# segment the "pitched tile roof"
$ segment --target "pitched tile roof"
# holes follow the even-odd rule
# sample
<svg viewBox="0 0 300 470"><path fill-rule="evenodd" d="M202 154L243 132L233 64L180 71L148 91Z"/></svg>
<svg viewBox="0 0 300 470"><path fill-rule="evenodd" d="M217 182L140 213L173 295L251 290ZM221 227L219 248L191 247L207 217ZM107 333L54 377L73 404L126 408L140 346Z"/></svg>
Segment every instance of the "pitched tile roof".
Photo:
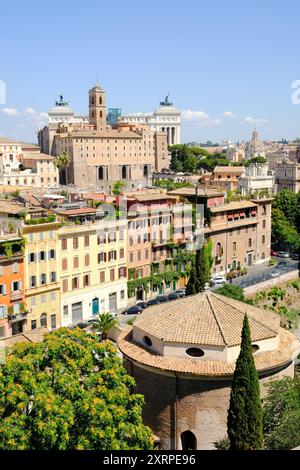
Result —
<svg viewBox="0 0 300 470"><path fill-rule="evenodd" d="M194 358L188 357L162 356L133 341L132 336L132 329L128 332L124 332L119 338L118 345L124 356L129 358L142 365L168 372L174 372L192 375L212 377L227 376L232 376L235 369L235 361L225 362L218 360L211 360ZM293 360L300 351L300 344L296 337L290 332L280 328L278 345L277 350L262 352L254 356L256 368L258 372L263 372L284 366Z"/></svg>
<svg viewBox="0 0 300 470"><path fill-rule="evenodd" d="M280 321L278 316L247 304L212 293L203 293L181 299L171 302L150 307L136 319L134 326L166 342L183 343L217 346L235 346L240 344L243 321L246 312L248 316L251 332L252 341L256 341L274 337L278 334Z"/></svg>

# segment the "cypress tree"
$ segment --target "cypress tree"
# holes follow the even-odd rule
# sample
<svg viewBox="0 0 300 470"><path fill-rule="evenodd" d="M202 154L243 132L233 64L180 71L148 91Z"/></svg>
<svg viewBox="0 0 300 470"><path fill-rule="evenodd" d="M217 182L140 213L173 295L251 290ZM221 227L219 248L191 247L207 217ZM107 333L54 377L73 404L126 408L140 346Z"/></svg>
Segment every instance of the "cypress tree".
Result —
<svg viewBox="0 0 300 470"><path fill-rule="evenodd" d="M202 292L204 291L205 285L207 281L207 267L206 256L204 246L201 248L202 249L197 251L196 258L196 272L197 276L196 289L197 293Z"/></svg>
<svg viewBox="0 0 300 470"><path fill-rule="evenodd" d="M196 288L196 282L197 276L196 269L195 258L193 258L191 268L190 274L188 282L186 286L186 295L192 295L197 293Z"/></svg>
<svg viewBox="0 0 300 470"><path fill-rule="evenodd" d="M260 398L258 375L256 369L252 352L250 330L249 323L247 315L245 315L243 324L241 348L234 373L230 398L230 404L228 412L227 429L231 450L257 450L262 449L263 443L262 408Z"/></svg>

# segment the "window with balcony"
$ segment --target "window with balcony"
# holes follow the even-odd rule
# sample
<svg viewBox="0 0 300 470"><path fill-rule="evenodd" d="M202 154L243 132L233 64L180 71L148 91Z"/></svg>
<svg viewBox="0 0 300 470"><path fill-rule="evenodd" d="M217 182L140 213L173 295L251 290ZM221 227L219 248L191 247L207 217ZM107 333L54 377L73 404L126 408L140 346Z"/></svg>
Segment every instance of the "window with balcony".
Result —
<svg viewBox="0 0 300 470"><path fill-rule="evenodd" d="M72 280L72 290L78 289L79 287L79 279L78 277L74 277Z"/></svg>
<svg viewBox="0 0 300 470"><path fill-rule="evenodd" d="M44 272L42 275L41 273L40 280L41 285L45 285L46 283L46 275Z"/></svg>

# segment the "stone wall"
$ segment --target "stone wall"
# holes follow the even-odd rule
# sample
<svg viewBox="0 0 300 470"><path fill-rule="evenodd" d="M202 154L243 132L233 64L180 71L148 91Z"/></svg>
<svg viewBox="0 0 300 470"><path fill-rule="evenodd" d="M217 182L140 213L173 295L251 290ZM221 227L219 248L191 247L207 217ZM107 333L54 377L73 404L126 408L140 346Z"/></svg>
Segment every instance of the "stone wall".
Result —
<svg viewBox="0 0 300 470"><path fill-rule="evenodd" d="M213 442L225 436L227 427L227 413L230 395L231 379L220 380L198 379L193 379L186 377L177 377L173 374L164 375L158 374L153 370L142 369L131 361L125 359L125 368L136 380L136 392L144 395L145 399L144 414L143 412L144 421L160 439L160 449L166 450L182 449L181 442L181 434L188 430L194 433L197 440L197 449L202 450L214 449ZM261 393L262 399L266 392L264 385L271 378L277 379L285 375L294 376L294 366L292 362L282 370L260 376Z"/></svg>

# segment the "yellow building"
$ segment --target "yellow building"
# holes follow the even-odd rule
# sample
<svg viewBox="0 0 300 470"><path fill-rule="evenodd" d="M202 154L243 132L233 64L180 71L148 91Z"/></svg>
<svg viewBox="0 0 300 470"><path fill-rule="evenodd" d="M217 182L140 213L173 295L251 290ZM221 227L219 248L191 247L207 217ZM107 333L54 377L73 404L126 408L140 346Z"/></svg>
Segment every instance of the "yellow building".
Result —
<svg viewBox="0 0 300 470"><path fill-rule="evenodd" d="M60 276L62 326L67 326L91 318L99 313L108 312L116 312L127 307L127 279L126 256L126 223L121 221L89 220L81 221L79 225L69 220L59 229L58 263Z"/></svg>
<svg viewBox="0 0 300 470"><path fill-rule="evenodd" d="M57 260L58 256L58 230L61 224L54 221L56 216L51 216L46 219L35 219L27 220L22 228L23 235L26 240L25 251L25 298L29 312L27 324L27 330L32 330L41 327L46 327L50 329L54 329L61 326L60 304L60 289Z"/></svg>

